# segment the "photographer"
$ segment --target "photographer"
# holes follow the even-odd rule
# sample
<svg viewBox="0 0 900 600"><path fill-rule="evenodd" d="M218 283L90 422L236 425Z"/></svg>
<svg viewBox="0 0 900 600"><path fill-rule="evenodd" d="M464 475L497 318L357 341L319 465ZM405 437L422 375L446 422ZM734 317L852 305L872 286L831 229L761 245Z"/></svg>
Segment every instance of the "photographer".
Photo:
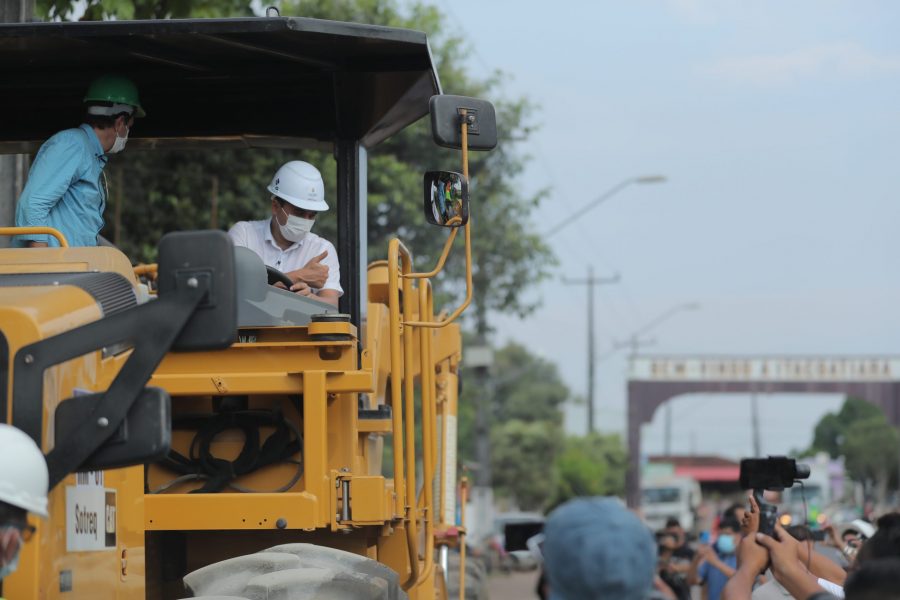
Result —
<svg viewBox="0 0 900 600"><path fill-rule="evenodd" d="M719 526L719 535L714 546L704 545L699 547L691 564L688 576L688 584L706 586L708 593L707 600L719 600L726 583L735 573L737 566L737 560L735 552L739 537L740 525L735 519L724 519Z"/></svg>
<svg viewBox="0 0 900 600"><path fill-rule="evenodd" d="M657 573L659 577L672 591L678 600L691 600L690 589L680 569L682 562L677 559L676 554L678 547L677 541L675 536L665 531L657 532L657 552L658 556Z"/></svg>

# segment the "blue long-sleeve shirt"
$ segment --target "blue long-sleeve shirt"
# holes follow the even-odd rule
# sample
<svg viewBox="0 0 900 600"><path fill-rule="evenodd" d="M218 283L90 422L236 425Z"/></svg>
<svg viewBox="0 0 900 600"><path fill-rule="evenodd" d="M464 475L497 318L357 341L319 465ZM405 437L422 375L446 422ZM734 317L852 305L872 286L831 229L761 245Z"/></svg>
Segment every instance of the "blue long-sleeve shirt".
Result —
<svg viewBox="0 0 900 600"><path fill-rule="evenodd" d="M33 163L24 189L18 201L16 212L16 226L49 226L57 229L64 234L70 246L96 246L98 235L104 224L103 214L106 198L102 172L107 160L99 139L91 126L83 123L80 127L61 131L49 138L41 147ZM51 247L60 246L54 237L46 235L22 235L16 237L15 246L25 246L28 240L48 242Z"/></svg>

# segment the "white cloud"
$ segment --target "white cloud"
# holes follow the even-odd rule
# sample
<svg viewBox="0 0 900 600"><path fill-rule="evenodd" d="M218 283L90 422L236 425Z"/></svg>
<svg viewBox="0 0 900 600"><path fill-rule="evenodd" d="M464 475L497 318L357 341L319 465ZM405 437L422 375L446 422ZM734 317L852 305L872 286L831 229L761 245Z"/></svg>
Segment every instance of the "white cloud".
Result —
<svg viewBox="0 0 900 600"><path fill-rule="evenodd" d="M811 47L779 55L763 55L744 57L724 58L703 69L704 72L737 83L760 85L777 85L791 83L801 79L821 77L836 78L860 78L900 72L900 55L891 55L879 56L855 43L838 43Z"/></svg>

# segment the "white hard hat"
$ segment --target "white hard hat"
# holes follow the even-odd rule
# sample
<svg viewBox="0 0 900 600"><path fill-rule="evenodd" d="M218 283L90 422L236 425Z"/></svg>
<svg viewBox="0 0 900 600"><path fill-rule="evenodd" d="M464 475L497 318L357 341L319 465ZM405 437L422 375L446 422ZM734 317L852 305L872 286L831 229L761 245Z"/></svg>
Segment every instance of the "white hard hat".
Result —
<svg viewBox="0 0 900 600"><path fill-rule="evenodd" d="M6 424L0 424L0 497L0 501L20 508L47 518L48 470L44 455L32 439L21 430Z"/></svg>
<svg viewBox="0 0 900 600"><path fill-rule="evenodd" d="M315 211L324 211L329 208L324 199L324 184L323 179L318 169L309 163L302 161L290 161L279 168L267 189L274 195L301 209Z"/></svg>

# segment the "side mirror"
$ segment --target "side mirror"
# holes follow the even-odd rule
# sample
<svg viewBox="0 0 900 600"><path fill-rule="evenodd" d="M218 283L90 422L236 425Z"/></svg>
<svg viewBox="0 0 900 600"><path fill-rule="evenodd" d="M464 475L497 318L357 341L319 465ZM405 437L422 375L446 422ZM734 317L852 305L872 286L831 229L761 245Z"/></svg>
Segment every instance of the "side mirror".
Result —
<svg viewBox="0 0 900 600"><path fill-rule="evenodd" d="M488 101L463 96L447 95L436 95L431 97L429 104L433 137L434 141L440 146L461 149L461 122L463 111L468 124L467 141L469 150L490 150L497 146L497 131L494 105Z"/></svg>
<svg viewBox="0 0 900 600"><path fill-rule="evenodd" d="M237 311L234 246L229 236L221 230L175 232L167 234L159 242L158 281L160 297L190 285L196 286L198 282L207 289L207 293L173 345L173 349L183 351L221 349L230 346L236 339L238 323Z"/></svg>
<svg viewBox="0 0 900 600"><path fill-rule="evenodd" d="M425 173L423 182L424 196L423 208L427 221L432 224L447 227L457 227L466 225L469 217L468 194L468 182L462 174L448 171L430 171Z"/></svg>

